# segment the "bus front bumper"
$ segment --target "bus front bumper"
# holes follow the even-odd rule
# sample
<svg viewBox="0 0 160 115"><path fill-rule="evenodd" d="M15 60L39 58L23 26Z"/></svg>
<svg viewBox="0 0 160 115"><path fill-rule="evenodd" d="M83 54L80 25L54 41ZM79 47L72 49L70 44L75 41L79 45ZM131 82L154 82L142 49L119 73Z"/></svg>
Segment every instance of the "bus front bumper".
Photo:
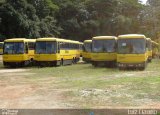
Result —
<svg viewBox="0 0 160 115"><path fill-rule="evenodd" d="M146 66L146 62L141 62L143 63L117 63L117 66L120 67L124 68L128 67L132 68L133 67L145 67Z"/></svg>

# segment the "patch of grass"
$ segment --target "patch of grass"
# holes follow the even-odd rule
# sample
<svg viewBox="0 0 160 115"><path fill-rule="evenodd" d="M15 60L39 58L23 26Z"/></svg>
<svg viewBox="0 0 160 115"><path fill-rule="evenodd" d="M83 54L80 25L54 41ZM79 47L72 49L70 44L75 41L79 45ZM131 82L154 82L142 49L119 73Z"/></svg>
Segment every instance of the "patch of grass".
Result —
<svg viewBox="0 0 160 115"><path fill-rule="evenodd" d="M90 64L79 64L67 66L57 67L46 67L42 68L32 67L27 67L28 70L27 73L34 73L28 75L22 76L24 81L28 84L36 84L40 89L38 93L40 92L45 95L50 92L54 93L53 89L58 89L60 93L59 94L67 99L63 99L64 103L70 103L77 106L77 107L86 108L102 106L117 106L115 105L124 106L140 106L144 104L142 103L149 104L151 99L154 102L160 102L160 93L159 89L160 85L160 60L155 59L150 63L145 71L132 70L128 70L120 71L116 68L94 67ZM0 69L2 65L0 62ZM146 102L142 101L145 100Z"/></svg>
<svg viewBox="0 0 160 115"><path fill-rule="evenodd" d="M4 67L2 62L0 62L0 69L3 69Z"/></svg>

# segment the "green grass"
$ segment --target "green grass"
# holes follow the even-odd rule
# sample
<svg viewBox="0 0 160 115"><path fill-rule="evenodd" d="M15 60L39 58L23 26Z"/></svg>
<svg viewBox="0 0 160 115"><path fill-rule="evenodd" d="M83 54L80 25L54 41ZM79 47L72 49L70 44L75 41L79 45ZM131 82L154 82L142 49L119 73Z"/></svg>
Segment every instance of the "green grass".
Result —
<svg viewBox="0 0 160 115"><path fill-rule="evenodd" d="M80 64L67 66L57 67L47 67L41 68L33 67L29 69L28 73L34 73L32 74L24 76L27 82L30 83L39 85L39 87L45 87L46 89L45 91L39 90L46 93L55 89L62 90L61 95L66 98L65 102L73 104L78 107L87 108L94 107L118 106L140 106L144 104L149 104L151 100L154 102L160 102L160 71L159 73L160 67L160 60L153 60L153 62L148 64L147 70L143 71L133 70L120 71L116 68L94 67L90 64ZM1 63L0 66L1 69ZM67 91L62 91L65 90Z"/></svg>
<svg viewBox="0 0 160 115"><path fill-rule="evenodd" d="M0 62L0 69L3 69L4 67L3 68L3 64L4 63Z"/></svg>
<svg viewBox="0 0 160 115"><path fill-rule="evenodd" d="M80 64L68 66L59 67L33 68L29 71L32 73L35 73L34 76L29 76L26 78L30 80L30 82L31 82L39 84L39 80L42 84L42 85L47 87L49 85L50 89L70 89L70 91L65 91L63 95L66 97L68 102L73 104L77 103L78 108L80 106L84 108L95 106L95 105L100 106L113 106L117 105L130 106L140 106L143 102L143 100L147 100L151 100L155 102L160 102L160 93L159 89L160 85L160 62L159 60L155 60L151 63L149 63L147 69L144 71L128 70L130 71L120 71L116 68L110 68L100 67L96 68L89 64ZM52 80L48 84L43 84L43 80L49 79L48 78ZM80 92L84 90L88 90L88 92L86 92L87 96L82 96L84 95ZM102 90L100 93L96 94L98 92L93 89L98 89ZM149 101L147 103L147 101L143 103L149 104Z"/></svg>

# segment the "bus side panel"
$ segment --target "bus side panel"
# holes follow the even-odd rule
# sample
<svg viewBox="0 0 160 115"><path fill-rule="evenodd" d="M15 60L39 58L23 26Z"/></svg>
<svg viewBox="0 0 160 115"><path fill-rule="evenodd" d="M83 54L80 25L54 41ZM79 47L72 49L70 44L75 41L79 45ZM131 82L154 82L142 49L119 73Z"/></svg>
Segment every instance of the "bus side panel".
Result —
<svg viewBox="0 0 160 115"><path fill-rule="evenodd" d="M91 59L91 52L82 52L82 57L85 58Z"/></svg>
<svg viewBox="0 0 160 115"><path fill-rule="evenodd" d="M34 59L34 52L36 51L32 50L29 50L28 52L29 60Z"/></svg>
<svg viewBox="0 0 160 115"><path fill-rule="evenodd" d="M148 51L148 58L152 58L152 51Z"/></svg>
<svg viewBox="0 0 160 115"><path fill-rule="evenodd" d="M45 62L49 61L47 62L52 61L56 61L61 60L61 58L59 54L35 54L34 59L36 61L47 61Z"/></svg>
<svg viewBox="0 0 160 115"><path fill-rule="evenodd" d="M20 62L29 60L29 56L26 54L21 54L17 55L3 55L3 61L6 62Z"/></svg>
<svg viewBox="0 0 160 115"><path fill-rule="evenodd" d="M91 56L91 60L94 61L115 61L117 58L117 54L115 53L92 53Z"/></svg>
<svg viewBox="0 0 160 115"><path fill-rule="evenodd" d="M80 52L77 50L61 50L60 53L61 59L66 60L72 60L74 58L79 58L80 56Z"/></svg>
<svg viewBox="0 0 160 115"><path fill-rule="evenodd" d="M146 53L144 54L118 54L117 57L117 62L120 63L137 63L146 62L148 58L148 54Z"/></svg>

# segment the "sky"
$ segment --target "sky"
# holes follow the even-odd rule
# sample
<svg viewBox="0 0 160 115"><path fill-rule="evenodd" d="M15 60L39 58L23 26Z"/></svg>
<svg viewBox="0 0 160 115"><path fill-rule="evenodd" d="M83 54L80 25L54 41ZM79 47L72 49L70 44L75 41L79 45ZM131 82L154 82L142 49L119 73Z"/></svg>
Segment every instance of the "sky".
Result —
<svg viewBox="0 0 160 115"><path fill-rule="evenodd" d="M143 4L145 4L147 0L141 0Z"/></svg>

